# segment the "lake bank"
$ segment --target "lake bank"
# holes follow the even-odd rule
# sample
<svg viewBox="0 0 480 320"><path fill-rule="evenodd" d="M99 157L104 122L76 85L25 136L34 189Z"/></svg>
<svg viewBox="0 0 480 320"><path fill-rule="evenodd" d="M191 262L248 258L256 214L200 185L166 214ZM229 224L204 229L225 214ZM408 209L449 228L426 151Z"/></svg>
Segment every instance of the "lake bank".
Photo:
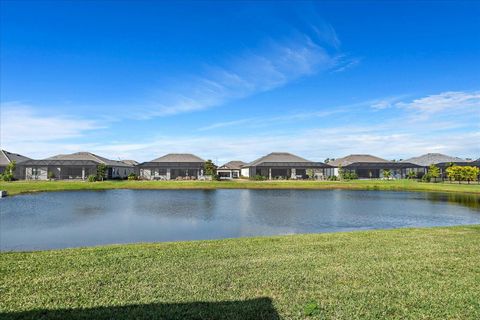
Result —
<svg viewBox="0 0 480 320"><path fill-rule="evenodd" d="M178 189L311 189L320 190L327 189L370 190L426 191L433 192L454 192L463 193L480 194L480 184L430 183L419 182L410 180L363 180L341 181L255 181L245 180L223 181L130 181L126 180L116 181L109 181L97 182L75 181L28 181L0 182L0 190L5 190L11 195L26 193L54 191L83 190L133 189L161 190Z"/></svg>
<svg viewBox="0 0 480 320"><path fill-rule="evenodd" d="M123 245L34 252L0 254L1 289L0 314L3 319L34 318L51 319L70 318L74 319L101 318L132 319L164 316L170 319L181 319L200 312L206 316L217 319L240 319L261 314L264 319L304 319L307 310L312 310L313 318L350 319L354 318L375 319L383 318L478 319L480 315L480 293L478 281L480 266L480 225L469 226L303 235L166 243Z"/></svg>

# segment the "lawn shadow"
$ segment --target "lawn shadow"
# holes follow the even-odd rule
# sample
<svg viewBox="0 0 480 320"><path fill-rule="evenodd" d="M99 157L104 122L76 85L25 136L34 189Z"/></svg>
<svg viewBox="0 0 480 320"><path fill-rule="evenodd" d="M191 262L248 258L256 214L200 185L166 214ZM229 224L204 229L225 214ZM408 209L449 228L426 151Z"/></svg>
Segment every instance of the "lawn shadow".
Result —
<svg viewBox="0 0 480 320"><path fill-rule="evenodd" d="M270 298L259 298L250 300L238 301L205 302L175 303L140 304L134 305L89 308L81 309L60 309L56 310L38 309L20 312L0 312L0 318L5 320L10 319L33 319L37 320L56 319L110 319L121 320L134 319L138 320L151 319L163 319L167 320L194 319L224 320L231 319L252 319L275 320L280 319L274 307Z"/></svg>

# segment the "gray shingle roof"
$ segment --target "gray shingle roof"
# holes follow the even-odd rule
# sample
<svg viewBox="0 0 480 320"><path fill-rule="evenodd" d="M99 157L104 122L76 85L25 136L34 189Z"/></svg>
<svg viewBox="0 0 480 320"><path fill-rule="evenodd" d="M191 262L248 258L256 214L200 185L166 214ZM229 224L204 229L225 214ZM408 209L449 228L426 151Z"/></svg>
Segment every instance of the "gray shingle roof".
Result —
<svg viewBox="0 0 480 320"><path fill-rule="evenodd" d="M334 160L335 161L328 162L328 164L332 166L337 167L340 165L343 166L347 166L354 163L389 163L390 161L371 155L365 154L353 154L345 157Z"/></svg>
<svg viewBox="0 0 480 320"><path fill-rule="evenodd" d="M31 159L22 155L9 152L5 150L0 150L0 166L5 166L12 162L13 161L15 161L17 164L26 161Z"/></svg>
<svg viewBox="0 0 480 320"><path fill-rule="evenodd" d="M242 161L231 161L227 163L218 168L219 169L239 169L243 166L247 164L246 163Z"/></svg>
<svg viewBox="0 0 480 320"><path fill-rule="evenodd" d="M262 163L266 162L273 163L278 162L276 163L281 163L296 162L294 163L303 162L312 162L310 161L290 153L282 152L274 152L255 160L254 161L247 164L246 166L256 166Z"/></svg>
<svg viewBox="0 0 480 320"><path fill-rule="evenodd" d="M190 154L171 153L163 156L150 161L151 162L166 162L170 163L189 162L189 163L196 162L204 162L206 161L196 155Z"/></svg>
<svg viewBox="0 0 480 320"><path fill-rule="evenodd" d="M89 152L78 152L70 154L62 154L50 157L44 160L72 160L93 161L100 164L104 164L110 166L131 167L131 165L123 162L122 161L112 160L105 158Z"/></svg>
<svg viewBox="0 0 480 320"><path fill-rule="evenodd" d="M428 153L423 155L405 160L401 162L407 162L416 164L422 166L428 166L432 164L446 163L453 162L466 162L466 160L461 158L457 157L450 156L438 153Z"/></svg>
<svg viewBox="0 0 480 320"><path fill-rule="evenodd" d="M140 163L134 160L121 160L121 162L125 163L132 166L135 166L139 164Z"/></svg>

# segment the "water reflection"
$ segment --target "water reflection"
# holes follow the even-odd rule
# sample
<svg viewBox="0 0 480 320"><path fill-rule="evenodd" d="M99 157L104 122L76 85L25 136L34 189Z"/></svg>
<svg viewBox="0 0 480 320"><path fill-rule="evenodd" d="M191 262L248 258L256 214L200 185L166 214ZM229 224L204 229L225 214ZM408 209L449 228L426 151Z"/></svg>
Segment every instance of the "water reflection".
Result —
<svg viewBox="0 0 480 320"><path fill-rule="evenodd" d="M476 195L468 194L456 194L452 193L446 194L438 193L427 193L427 197L430 201L443 202L449 202L453 204L461 205L470 208L480 210L480 196Z"/></svg>
<svg viewBox="0 0 480 320"><path fill-rule="evenodd" d="M87 191L44 193L6 198L0 201L0 250L29 250L146 241L170 241L297 233L346 231L366 229L474 224L480 223L480 197L475 195L378 191L312 190L111 190L107 191Z"/></svg>

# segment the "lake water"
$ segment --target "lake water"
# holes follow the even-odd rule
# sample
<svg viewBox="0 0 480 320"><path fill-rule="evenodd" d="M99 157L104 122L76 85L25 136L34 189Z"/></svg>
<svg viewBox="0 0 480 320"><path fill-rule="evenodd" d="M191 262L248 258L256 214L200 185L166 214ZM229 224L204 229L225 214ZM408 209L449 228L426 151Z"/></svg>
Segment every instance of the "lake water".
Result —
<svg viewBox="0 0 480 320"><path fill-rule="evenodd" d="M4 198L0 200L0 247L1 251L34 250L121 243L169 241L306 233L409 227L443 226L469 224L480 224L480 196L430 193L381 191L309 190L109 190L105 191L74 191L31 194Z"/></svg>

